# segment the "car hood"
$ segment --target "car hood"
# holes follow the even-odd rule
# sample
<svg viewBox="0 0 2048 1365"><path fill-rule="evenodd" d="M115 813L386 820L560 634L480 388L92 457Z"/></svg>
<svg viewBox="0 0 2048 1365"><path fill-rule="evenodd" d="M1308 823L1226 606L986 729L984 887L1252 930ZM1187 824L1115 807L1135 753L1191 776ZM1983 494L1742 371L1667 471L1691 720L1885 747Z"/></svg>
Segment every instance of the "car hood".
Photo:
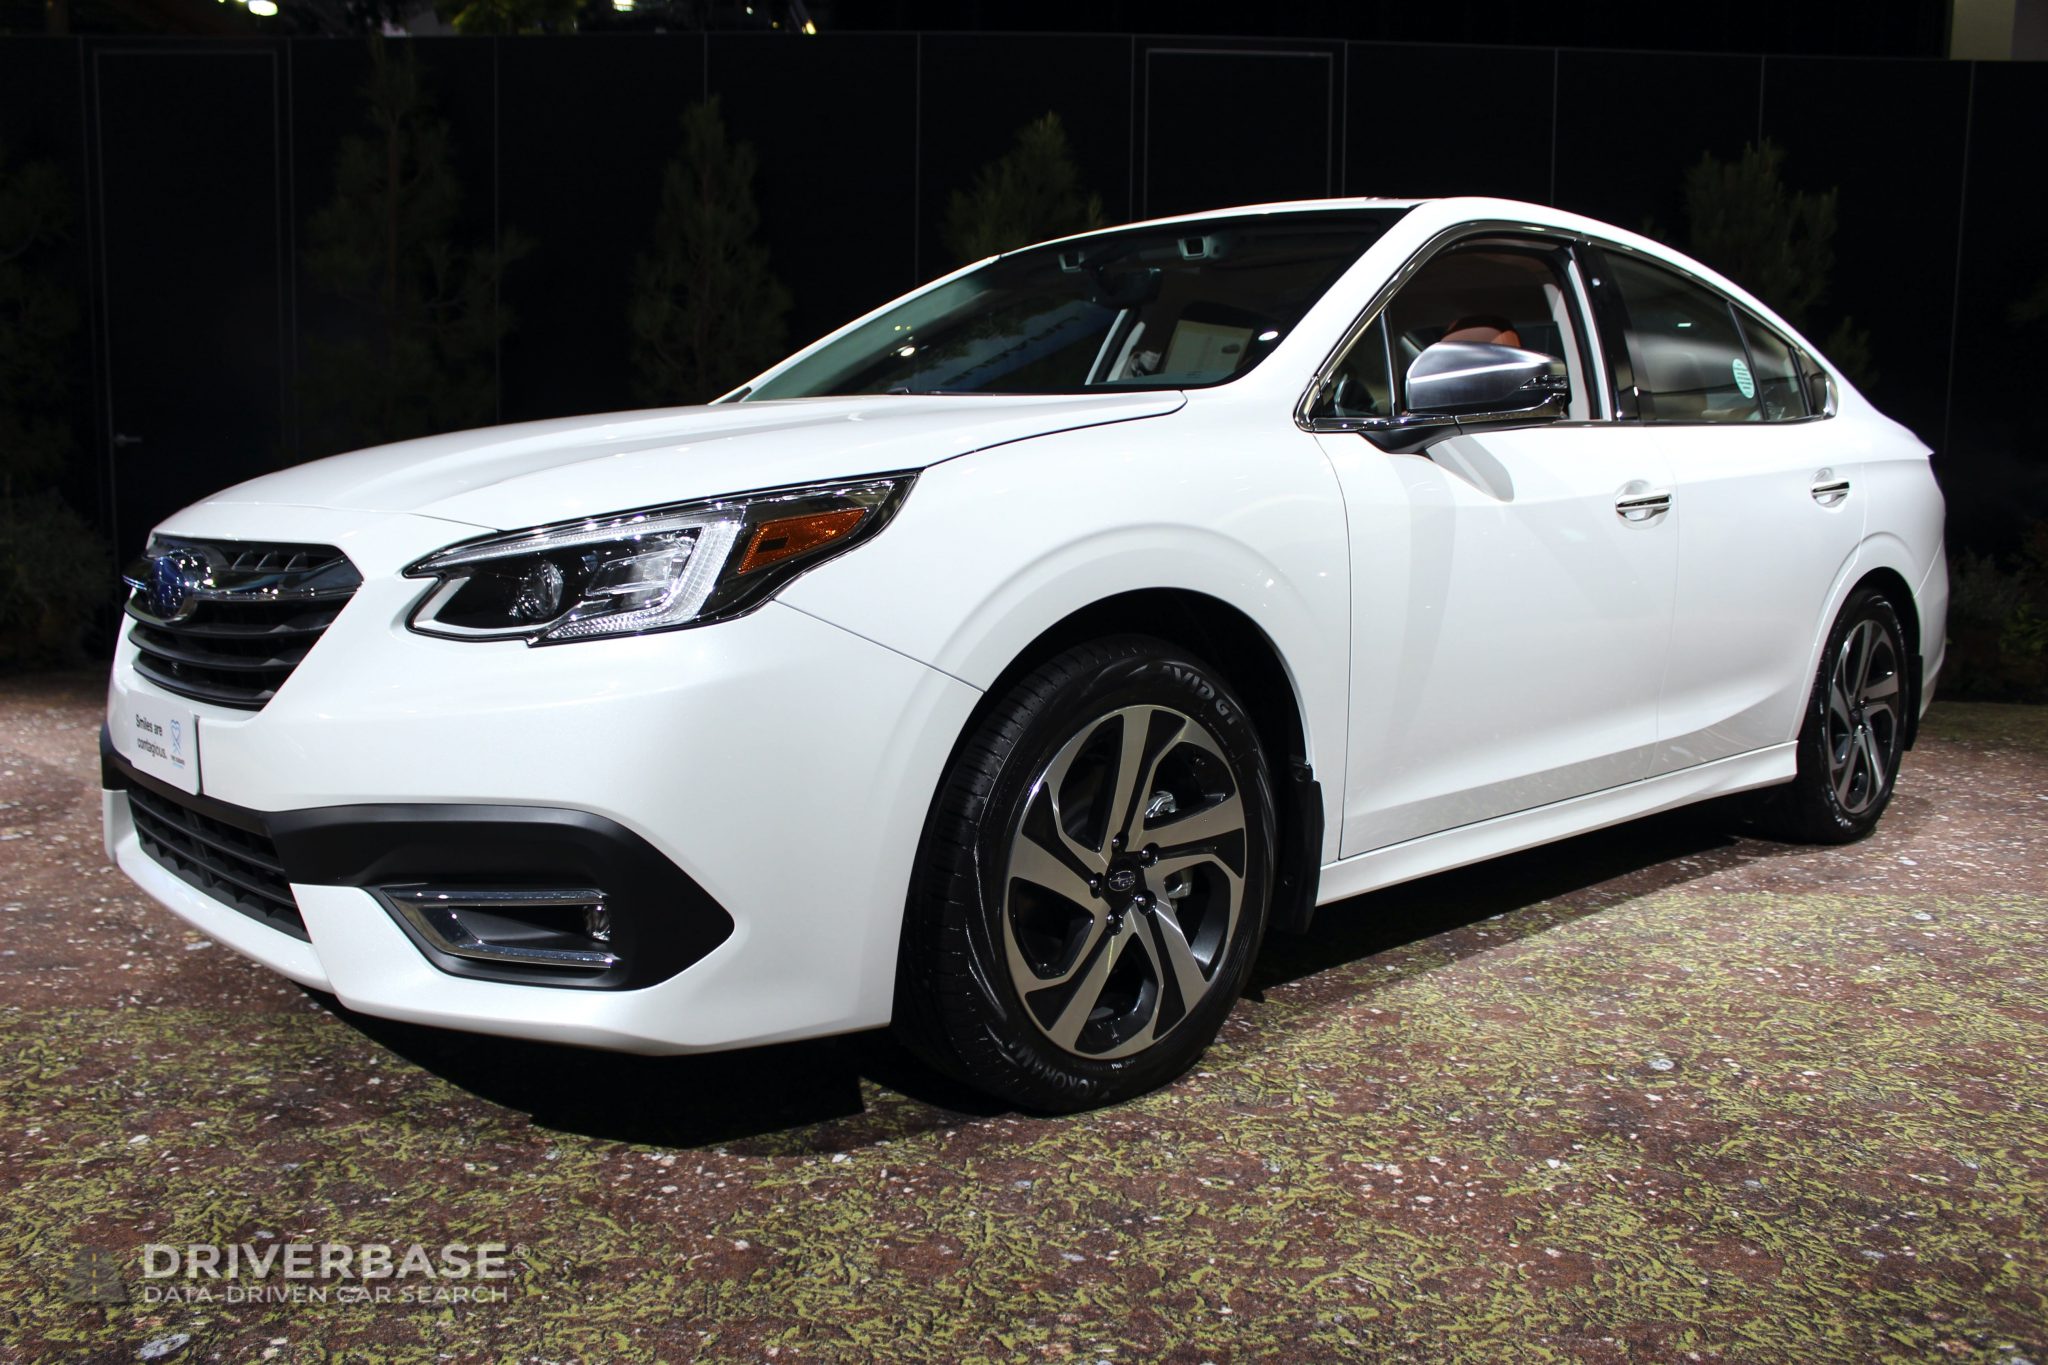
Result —
<svg viewBox="0 0 2048 1365"><path fill-rule="evenodd" d="M1053 432L1168 414L1184 404L1184 394L1170 391L1079 396L895 395L734 403L533 422L411 440L320 460L244 482L207 500L425 515L495 529L510 529L674 501L928 466L972 451Z"/></svg>

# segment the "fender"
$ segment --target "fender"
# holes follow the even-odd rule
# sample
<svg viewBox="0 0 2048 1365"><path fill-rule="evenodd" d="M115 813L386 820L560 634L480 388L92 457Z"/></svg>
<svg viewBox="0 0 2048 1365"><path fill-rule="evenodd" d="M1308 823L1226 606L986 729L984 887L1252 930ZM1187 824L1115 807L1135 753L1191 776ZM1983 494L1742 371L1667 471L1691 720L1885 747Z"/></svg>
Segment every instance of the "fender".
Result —
<svg viewBox="0 0 2048 1365"><path fill-rule="evenodd" d="M1906 605L1913 611L1921 645L1919 676L1913 679L1914 699L1909 713L1908 747L1930 694L1927 685L1933 675L1926 658L1931 618L1922 601L1940 563L1916 564L1907 543L1891 532L1879 531L1868 533L1837 571L1817 620L1804 676L1810 679L1817 675L1830 631L1850 595L1873 571L1890 570L1907 584L1920 584ZM1786 739L1795 742L1804 723L1805 710L1802 706ZM1931 621L1936 633L1943 629L1943 619ZM1938 617L1945 618L1945 576L1944 593ZM1938 671L1941 660L1937 645L1933 668Z"/></svg>
<svg viewBox="0 0 2048 1365"><path fill-rule="evenodd" d="M1349 582L1345 513L1335 477L1318 448L1285 425L1287 458L1273 458L1269 433L1259 463L1244 458L1245 441L1197 417L1198 403L1178 412L1137 422L1059 433L962 457L927 469L889 531L842 560L793 583L780 600L986 691L1034 641L1072 615L1123 594L1163 588L1213 598L1257 623L1282 661L1314 772L1334 800L1341 786L1347 736ZM1042 491L1049 481L1067 489L1057 524L1049 524ZM1172 426L1183 440L1161 441L1160 426ZM1147 428L1142 449L1127 432Z"/></svg>

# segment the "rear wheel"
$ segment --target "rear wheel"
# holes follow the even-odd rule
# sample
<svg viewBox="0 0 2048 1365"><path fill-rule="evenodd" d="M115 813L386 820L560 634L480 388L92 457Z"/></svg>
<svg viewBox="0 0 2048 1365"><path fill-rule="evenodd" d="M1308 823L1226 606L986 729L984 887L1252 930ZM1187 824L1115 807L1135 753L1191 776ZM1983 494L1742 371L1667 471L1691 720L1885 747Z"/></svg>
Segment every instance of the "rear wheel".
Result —
<svg viewBox="0 0 2048 1365"><path fill-rule="evenodd" d="M1804 842L1841 843L1860 838L1873 828L1890 800L1904 748L1910 695L1904 634L1896 608L1883 592L1867 588L1853 594L1838 617L1822 656L1797 746L1798 775L1792 783L1768 793L1759 810L1760 822L1773 835Z"/></svg>
<svg viewBox="0 0 2048 1365"><path fill-rule="evenodd" d="M1274 839L1270 783L1257 737L1242 707L1213 669L1173 646L1138 636L1078 646L1033 671L996 702L957 754L929 818L906 922L896 1016L906 1043L961 1080L1028 1108L1062 1112L1107 1103L1159 1086L1184 1071L1212 1040L1244 984L1266 923Z"/></svg>

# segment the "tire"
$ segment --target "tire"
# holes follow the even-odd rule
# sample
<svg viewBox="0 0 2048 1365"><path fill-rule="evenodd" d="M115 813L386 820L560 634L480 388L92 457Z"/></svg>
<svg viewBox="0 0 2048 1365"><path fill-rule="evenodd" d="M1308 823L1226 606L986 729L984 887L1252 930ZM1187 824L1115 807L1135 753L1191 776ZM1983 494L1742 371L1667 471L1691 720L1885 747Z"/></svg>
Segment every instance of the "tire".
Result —
<svg viewBox="0 0 2048 1365"><path fill-rule="evenodd" d="M1824 844L1846 843L1867 836L1885 810L1893 792L1904 747L1911 693L1907 671L1910 661L1898 612L1884 592L1867 588L1853 594L1838 615L1822 655L1797 744L1798 774L1794 781L1765 794L1757 809L1757 823L1765 832L1790 841Z"/></svg>
<svg viewBox="0 0 2048 1365"><path fill-rule="evenodd" d="M907 909L897 986L896 1027L907 1046L959 1080L1017 1106L1041 1112L1071 1112L1114 1102L1166 1084L1189 1068L1211 1042L1244 986L1264 933L1273 877L1275 807L1265 758L1247 712L1218 673L1180 648L1145 636L1120 636L1077 646L1042 664L996 699L957 749L928 817Z"/></svg>

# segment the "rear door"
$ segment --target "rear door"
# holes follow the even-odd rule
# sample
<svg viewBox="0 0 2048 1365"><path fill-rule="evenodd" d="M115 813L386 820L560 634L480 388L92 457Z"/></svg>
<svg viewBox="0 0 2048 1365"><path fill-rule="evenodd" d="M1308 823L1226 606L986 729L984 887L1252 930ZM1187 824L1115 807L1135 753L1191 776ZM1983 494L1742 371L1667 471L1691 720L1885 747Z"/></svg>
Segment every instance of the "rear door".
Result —
<svg viewBox="0 0 2048 1365"><path fill-rule="evenodd" d="M1671 471L1672 521L1677 543L1674 618L1651 773L1662 773L1782 743L1794 738L1811 682L1807 671L1833 584L1848 571L1862 536L1867 497L1858 486L1862 459L1841 426L1828 419L1826 385L1801 382L1801 353L1773 328L1708 284L1649 257L1615 248L1602 253L1605 282L1619 303L1607 316L1625 328L1643 424Z"/></svg>

